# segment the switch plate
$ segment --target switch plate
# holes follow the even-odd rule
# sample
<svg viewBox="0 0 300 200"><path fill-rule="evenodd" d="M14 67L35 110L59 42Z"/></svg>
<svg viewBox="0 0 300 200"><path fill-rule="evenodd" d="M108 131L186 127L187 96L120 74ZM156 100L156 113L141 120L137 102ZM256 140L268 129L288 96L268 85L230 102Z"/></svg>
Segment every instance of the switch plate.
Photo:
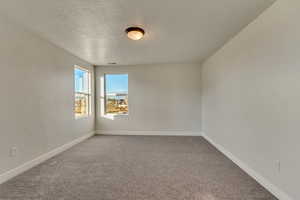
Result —
<svg viewBox="0 0 300 200"><path fill-rule="evenodd" d="M10 157L15 157L17 155L18 151L17 147L12 147L10 150Z"/></svg>

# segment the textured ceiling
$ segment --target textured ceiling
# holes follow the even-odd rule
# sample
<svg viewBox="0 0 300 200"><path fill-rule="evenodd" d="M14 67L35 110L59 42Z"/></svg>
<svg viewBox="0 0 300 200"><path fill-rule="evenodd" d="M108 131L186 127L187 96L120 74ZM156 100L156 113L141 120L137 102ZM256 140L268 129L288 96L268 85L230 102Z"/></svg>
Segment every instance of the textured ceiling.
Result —
<svg viewBox="0 0 300 200"><path fill-rule="evenodd" d="M132 64L171 63L194 62L200 62L220 47L274 2L276 0L1 0L0 12L1 12L55 44L65 49L75 55L93 64L104 65L110 62L116 62L121 65ZM145 37L139 41L132 41L126 38L124 31L129 25L139 25L147 31Z"/></svg>

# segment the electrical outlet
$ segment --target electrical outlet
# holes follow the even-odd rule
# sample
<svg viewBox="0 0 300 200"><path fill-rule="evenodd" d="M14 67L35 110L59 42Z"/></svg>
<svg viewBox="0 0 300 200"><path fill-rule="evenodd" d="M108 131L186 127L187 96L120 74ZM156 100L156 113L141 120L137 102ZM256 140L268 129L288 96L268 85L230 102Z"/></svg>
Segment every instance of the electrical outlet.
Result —
<svg viewBox="0 0 300 200"><path fill-rule="evenodd" d="M11 147L10 152L10 157L15 157L17 155L18 151L17 147Z"/></svg>
<svg viewBox="0 0 300 200"><path fill-rule="evenodd" d="M281 164L280 160L277 160L276 162L278 173L282 172L281 171Z"/></svg>

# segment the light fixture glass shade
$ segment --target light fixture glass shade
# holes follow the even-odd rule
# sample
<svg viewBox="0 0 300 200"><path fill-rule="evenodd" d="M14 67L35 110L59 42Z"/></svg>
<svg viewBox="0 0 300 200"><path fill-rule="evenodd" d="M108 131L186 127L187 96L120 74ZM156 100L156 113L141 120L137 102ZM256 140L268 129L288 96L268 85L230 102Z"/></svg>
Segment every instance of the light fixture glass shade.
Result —
<svg viewBox="0 0 300 200"><path fill-rule="evenodd" d="M138 27L128 27L130 28L126 29L127 37L133 40L141 40L139 39L143 38L145 32L144 31L144 30Z"/></svg>

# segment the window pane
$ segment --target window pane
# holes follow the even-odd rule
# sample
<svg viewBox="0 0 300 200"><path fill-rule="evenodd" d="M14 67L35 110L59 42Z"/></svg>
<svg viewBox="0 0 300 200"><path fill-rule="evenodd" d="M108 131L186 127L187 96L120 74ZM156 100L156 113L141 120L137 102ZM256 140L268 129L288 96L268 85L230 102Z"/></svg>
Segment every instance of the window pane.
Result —
<svg viewBox="0 0 300 200"><path fill-rule="evenodd" d="M82 117L89 116L91 113L91 105L90 107L91 101L90 81L91 79L90 74L88 70L85 70L75 66L74 71L75 92L75 103L74 107L75 117Z"/></svg>
<svg viewBox="0 0 300 200"><path fill-rule="evenodd" d="M88 93L89 91L89 75L88 71L82 70L78 68L75 68L75 75L74 73L75 77L75 92L77 92Z"/></svg>
<svg viewBox="0 0 300 200"><path fill-rule="evenodd" d="M128 74L106 74L105 77L105 87L106 107L106 113L109 114L127 114L128 112Z"/></svg>
<svg viewBox="0 0 300 200"><path fill-rule="evenodd" d="M84 116L89 114L89 95L80 93L75 93L75 114L77 117Z"/></svg>

